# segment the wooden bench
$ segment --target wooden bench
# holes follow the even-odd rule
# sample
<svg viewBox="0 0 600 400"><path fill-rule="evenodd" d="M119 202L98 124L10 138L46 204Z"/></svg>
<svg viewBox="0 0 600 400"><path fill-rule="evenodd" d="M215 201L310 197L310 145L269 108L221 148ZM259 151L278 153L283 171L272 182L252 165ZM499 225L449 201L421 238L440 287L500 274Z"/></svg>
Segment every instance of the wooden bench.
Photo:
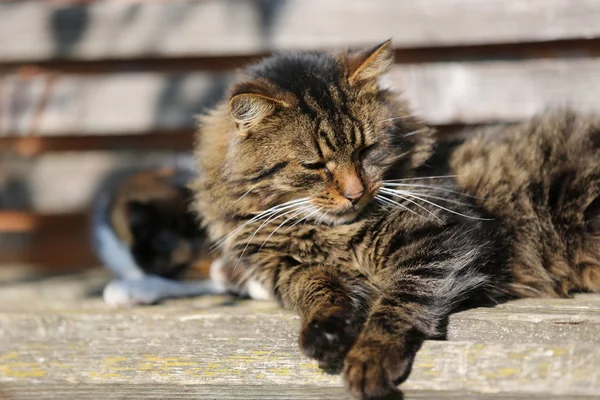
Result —
<svg viewBox="0 0 600 400"><path fill-rule="evenodd" d="M269 303L242 302L232 307L230 298L206 298L170 302L156 307L114 311L93 296L109 278L105 272L94 269L63 278L38 279L41 266L47 272L80 270L96 264L87 240L88 207L101 180L116 169L170 162L189 162L194 126L193 116L215 102L223 93L234 70L273 51L335 48L373 44L393 37L397 62L390 76L419 113L445 137L461 127L519 120L552 106L569 106L581 111L600 111L600 2L596 0L378 0L325 0L82 1L69 0L60 2L0 1L0 399L77 398L145 398L284 399L346 398L339 376L326 375L296 350L297 318ZM417 359L413 375L404 387L409 398L588 398L600 394L599 296L583 295L573 300L530 300L457 314L450 321L449 342L427 342Z"/></svg>

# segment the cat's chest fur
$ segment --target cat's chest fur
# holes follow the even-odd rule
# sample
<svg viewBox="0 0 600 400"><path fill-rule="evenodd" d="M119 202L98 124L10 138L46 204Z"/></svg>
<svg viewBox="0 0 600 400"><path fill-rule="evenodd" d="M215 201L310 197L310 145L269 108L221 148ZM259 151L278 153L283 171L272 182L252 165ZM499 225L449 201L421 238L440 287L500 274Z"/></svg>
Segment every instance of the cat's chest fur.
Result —
<svg viewBox="0 0 600 400"><path fill-rule="evenodd" d="M368 274L365 252L358 239L364 235L369 224L369 220L362 220L351 224L336 226L305 224L300 224L289 230L285 227L281 228L267 240L265 236L257 235L250 240L241 238L233 243L235 257L242 257L242 252L245 264L256 266L267 263L274 258L281 259L292 259L296 262L304 264L318 264L337 265L344 268L354 269L362 273ZM271 227L265 227L265 235L269 236L278 224Z"/></svg>

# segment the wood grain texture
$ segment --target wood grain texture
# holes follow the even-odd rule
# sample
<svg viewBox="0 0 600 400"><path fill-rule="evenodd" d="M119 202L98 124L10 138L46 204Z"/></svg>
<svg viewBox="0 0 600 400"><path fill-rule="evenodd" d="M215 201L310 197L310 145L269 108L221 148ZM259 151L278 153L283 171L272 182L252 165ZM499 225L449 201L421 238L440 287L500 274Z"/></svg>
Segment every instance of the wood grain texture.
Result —
<svg viewBox="0 0 600 400"><path fill-rule="evenodd" d="M94 270L81 274L3 284L0 295L0 387L7 398L86 398L84 394L98 387L98 394L110 391L121 396L105 398L153 398L170 393L169 398L260 399L346 398L338 375L327 374L299 353L297 346L298 317L270 302L234 301L227 297L204 297L185 300L172 300L156 306L125 309L110 309L95 294L109 278L105 271ZM574 300L521 300L489 309L474 309L454 315L449 326L451 341L427 341L418 355L412 377L402 386L409 398L485 398L490 393L517 398L584 398L600 392L598 329L599 295L578 295ZM552 327L552 321L568 321L579 320L580 324L568 325L570 337ZM470 322L475 320L488 322L479 326L473 339ZM549 329L547 338L530 333ZM593 331L577 330L587 324ZM504 329L501 337L497 331L501 323ZM161 384L163 389L151 390Z"/></svg>
<svg viewBox="0 0 600 400"><path fill-rule="evenodd" d="M252 400L322 400L353 400L342 387L322 387L311 385L286 385L284 389L279 385L198 385L165 383L157 384L138 384L124 383L112 384L68 383L57 384L51 383L31 384L11 383L0 387L0 400L76 399L80 400L113 399L127 400L166 399ZM523 393L475 393L467 391L452 391L404 390L402 395L388 396L384 400L493 400L497 399L526 400L588 400L596 396Z"/></svg>
<svg viewBox="0 0 600 400"><path fill-rule="evenodd" d="M128 171L164 166L178 166L186 168L194 168L195 164L190 153L184 153L173 151L91 151L79 152L75 151L57 152L52 152L35 157L26 158L19 178L21 183L27 188L28 197L23 205L30 212L47 214L52 213L56 214L89 212L97 194L106 190ZM25 227L26 219L20 223ZM4 221L2 225L8 225L8 221Z"/></svg>
<svg viewBox="0 0 600 400"><path fill-rule="evenodd" d="M404 92L417 113L423 115L430 124L501 122L521 120L552 107L568 107L585 112L600 112L600 98L596 95L600 90L600 63L600 59L564 59L511 62L449 63L410 65L395 69L392 73L393 80Z"/></svg>
<svg viewBox="0 0 600 400"><path fill-rule="evenodd" d="M89 316L84 333L99 332L103 334L77 339L64 334L69 328L69 316L62 315L58 324L38 325L37 329L22 331L19 338L3 338L3 350L0 356L0 381L8 382L24 380L56 382L121 383L135 382L139 384L165 382L176 382L184 384L273 385L292 385L301 383L321 386L340 386L339 377L325 374L312 362L300 355L296 342L296 326L287 322L291 317L284 313L252 314L244 321L228 318L227 311L219 310L170 315L156 310L152 318L157 323L147 324L147 319L133 317L127 322L141 332L137 335L126 335L116 326L96 324L92 310L85 310ZM405 388L420 390L457 390L581 394L596 394L600 389L597 366L600 361L600 348L596 345L581 343L524 344L487 342L483 334L478 342L426 342L417 357L413 373ZM35 338L36 330L52 332L44 339ZM176 330L164 324L170 319L176 320ZM227 321L225 330L215 321ZM33 338L23 336L33 332ZM82 313L74 309L71 313Z"/></svg>
<svg viewBox="0 0 600 400"><path fill-rule="evenodd" d="M79 135L93 134L98 135L108 134L141 133L153 130L164 130L195 127L194 115L201 112L203 108L217 101L227 87L228 78L221 74L198 73L184 74L136 73L121 73L102 75L72 75L56 76L52 74L41 74L32 76L8 75L2 81L3 89L0 93L0 136L17 135L23 136L72 134Z"/></svg>
<svg viewBox="0 0 600 400"><path fill-rule="evenodd" d="M38 75L33 78L11 75L5 77L0 123L0 136L29 135L79 135L132 134L158 130L172 130L193 129L195 124L193 116L202 112L222 96L230 79L230 75L199 72L175 74L146 72L91 75ZM391 74L391 81L404 95L425 120L433 124L464 124L500 121L513 121L525 118L553 106L570 106L581 111L600 111L600 59L551 59L517 62L480 62L405 64L396 66Z"/></svg>
<svg viewBox="0 0 600 400"><path fill-rule="evenodd" d="M594 0L580 0L575 4L568 0L428 0L416 2L353 0L280 0L265 2L238 0L226 2L217 0L201 1L180 0L168 2L92 2L82 5L48 2L5 2L0 5L0 59L8 61L31 61L55 58L88 59L199 55L233 55L258 53L272 50L335 47L379 42L392 36L399 47L425 47L464 44L498 43L600 37L600 4Z"/></svg>
<svg viewBox="0 0 600 400"><path fill-rule="evenodd" d="M194 133L193 128L183 130L153 132L145 136L142 141L138 134L124 135L64 136L40 136L14 137L0 137L0 153L9 151L17 156L30 157L53 152L59 152L117 150L121 151L125 150L152 151L161 150L188 151L192 148Z"/></svg>

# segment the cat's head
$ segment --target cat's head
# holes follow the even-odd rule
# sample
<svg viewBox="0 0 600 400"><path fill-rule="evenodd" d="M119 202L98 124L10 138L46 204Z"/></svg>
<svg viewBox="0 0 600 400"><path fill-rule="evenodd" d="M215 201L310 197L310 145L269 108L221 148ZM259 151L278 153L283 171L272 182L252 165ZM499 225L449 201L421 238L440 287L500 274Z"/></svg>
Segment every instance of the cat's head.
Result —
<svg viewBox="0 0 600 400"><path fill-rule="evenodd" d="M295 53L276 55L246 69L231 91L227 109L229 126L221 124L221 149L212 148L217 138L201 138L199 146L200 163L208 164L222 158L219 177L232 192L232 200L239 198L251 199L263 209L287 202L298 200L296 208L312 218L335 224L350 222L373 200L385 176L391 173L405 175L423 163L429 155L432 146L431 131L415 117L395 93L381 85L381 79L393 65L394 52L390 40L376 46L356 51ZM218 135L212 115L208 121L214 125L200 135ZM204 171L212 166L204 165Z"/></svg>

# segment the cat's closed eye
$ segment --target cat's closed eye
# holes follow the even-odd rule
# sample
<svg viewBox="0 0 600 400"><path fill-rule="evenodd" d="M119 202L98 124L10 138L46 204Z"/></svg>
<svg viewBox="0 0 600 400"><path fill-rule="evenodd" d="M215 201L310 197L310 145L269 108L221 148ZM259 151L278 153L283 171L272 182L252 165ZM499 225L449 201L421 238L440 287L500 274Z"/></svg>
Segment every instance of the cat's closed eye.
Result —
<svg viewBox="0 0 600 400"><path fill-rule="evenodd" d="M360 161L363 161L375 148L377 143L373 143L373 144L368 145L359 150L358 155Z"/></svg>
<svg viewBox="0 0 600 400"><path fill-rule="evenodd" d="M314 162L312 163L301 163L302 166L307 169L312 170L323 170L327 169L327 168L324 162Z"/></svg>

